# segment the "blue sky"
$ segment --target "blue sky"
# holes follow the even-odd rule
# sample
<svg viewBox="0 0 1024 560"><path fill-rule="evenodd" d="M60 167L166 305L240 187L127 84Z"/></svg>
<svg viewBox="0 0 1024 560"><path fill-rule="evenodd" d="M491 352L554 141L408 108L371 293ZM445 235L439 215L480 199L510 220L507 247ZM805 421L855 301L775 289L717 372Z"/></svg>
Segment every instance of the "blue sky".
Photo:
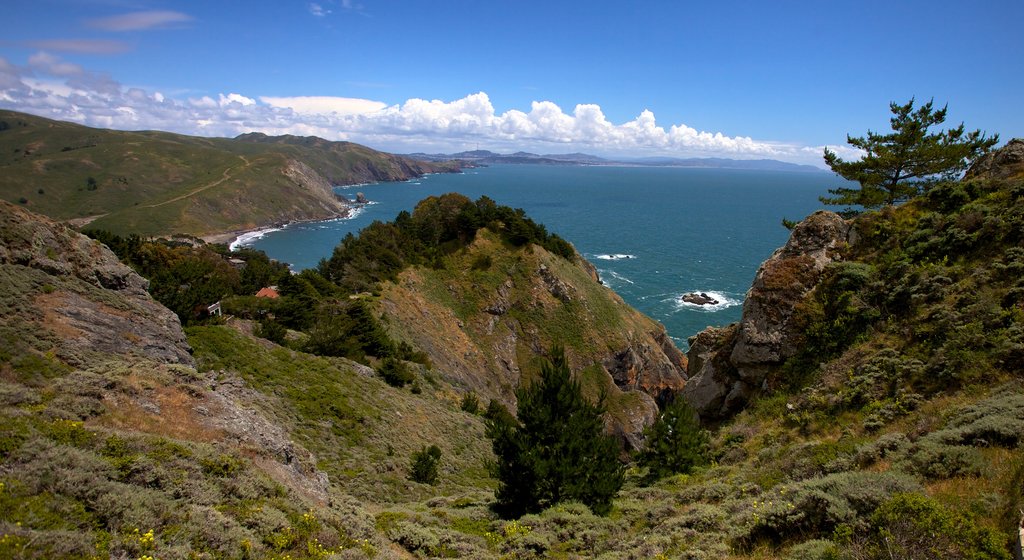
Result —
<svg viewBox="0 0 1024 560"><path fill-rule="evenodd" d="M5 5L5 36L0 41L0 106L96 126L126 129L161 129L200 135L230 136L249 131L303 134L350 140L392 151L451 151L480 148L558 153L582 151L604 155L764 157L819 165L822 146L842 146L847 135L888 129L888 103L916 97L949 104L949 122L1000 134L1003 141L1024 135L1024 62L1024 1L715 2L404 1L360 0L205 2L138 0L33 0Z"/></svg>

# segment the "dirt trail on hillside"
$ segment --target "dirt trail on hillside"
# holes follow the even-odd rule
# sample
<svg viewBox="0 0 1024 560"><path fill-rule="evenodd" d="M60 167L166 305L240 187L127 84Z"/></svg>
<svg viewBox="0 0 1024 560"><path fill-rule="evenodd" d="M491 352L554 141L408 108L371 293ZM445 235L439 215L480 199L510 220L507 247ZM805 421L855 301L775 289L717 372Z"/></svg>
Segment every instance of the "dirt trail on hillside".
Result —
<svg viewBox="0 0 1024 560"><path fill-rule="evenodd" d="M230 179L233 171L243 171L254 164L244 156L240 155L238 156L245 164L240 167L229 167L223 173L221 178L212 182L195 189L189 192L159 203L144 205L140 206L144 208L153 208L168 204L191 197L199 193L219 185Z"/></svg>

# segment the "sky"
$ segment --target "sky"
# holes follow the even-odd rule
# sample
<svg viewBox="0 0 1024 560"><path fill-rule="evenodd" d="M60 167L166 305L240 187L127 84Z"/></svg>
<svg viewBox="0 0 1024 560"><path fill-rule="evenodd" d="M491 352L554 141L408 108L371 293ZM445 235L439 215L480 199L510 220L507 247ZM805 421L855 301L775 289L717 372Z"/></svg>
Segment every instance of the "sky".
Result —
<svg viewBox="0 0 1024 560"><path fill-rule="evenodd" d="M765 158L822 166L821 153L829 145L849 159L858 155L846 147L846 136L889 131L889 102L929 101L949 107L947 123L999 134L1002 141L1024 136L1024 1L869 0L795 1L660 1L322 0L318 1L15 0L4 3L4 35L0 40L0 107L99 127L129 130L155 129L205 136L233 136L247 132L307 135L351 141L392 152L452 152L475 149L630 156Z"/></svg>

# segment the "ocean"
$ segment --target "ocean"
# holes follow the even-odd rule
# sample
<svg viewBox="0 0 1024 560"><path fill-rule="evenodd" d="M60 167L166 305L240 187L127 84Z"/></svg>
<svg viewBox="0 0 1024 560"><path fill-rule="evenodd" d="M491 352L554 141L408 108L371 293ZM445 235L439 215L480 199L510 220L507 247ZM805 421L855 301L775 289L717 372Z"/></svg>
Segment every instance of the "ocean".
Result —
<svg viewBox="0 0 1024 560"><path fill-rule="evenodd" d="M467 170L461 174L435 174L404 182L338 187L337 191L351 200L361 191L371 202L350 218L292 225L246 238L242 244L265 251L270 257L290 264L296 271L318 265L348 232L356 232L375 220L388 221L426 197L456 191L474 199L485 195L504 205L523 208L530 217L574 244L578 251L597 266L602 281L640 311L665 324L671 337L685 351L688 339L708 325L721 326L740 320L743 299L761 262L787 241L789 233L781 224L783 218L798 220L823 207L818 199L841 181L829 173L648 167L499 165ZM716 305L700 306L681 302L680 295L702 291L720 302Z"/></svg>

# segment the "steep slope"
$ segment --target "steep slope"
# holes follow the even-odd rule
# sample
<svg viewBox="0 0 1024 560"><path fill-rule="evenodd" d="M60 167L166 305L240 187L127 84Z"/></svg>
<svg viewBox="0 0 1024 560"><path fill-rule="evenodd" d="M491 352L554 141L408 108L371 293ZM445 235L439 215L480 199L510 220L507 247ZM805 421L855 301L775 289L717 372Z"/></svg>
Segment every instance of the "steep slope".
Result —
<svg viewBox="0 0 1024 560"><path fill-rule="evenodd" d="M685 385L683 371L685 358L665 333L664 327L629 307L616 294L598 282L594 269L577 254L567 260L535 245L513 250L495 234L482 228L468 247L447 257L443 266L409 268L382 288L379 306L396 336L427 352L437 369L452 382L483 397L500 399L514 410L514 389L539 370L538 360L557 344L565 346L571 365L585 381L585 387L591 397L606 393L613 429L634 446L640 445L640 433L657 412L656 400L671 397Z"/></svg>
<svg viewBox="0 0 1024 560"><path fill-rule="evenodd" d="M148 297L145 280L120 263L106 247L48 219L0 201L0 533L0 555L27 558L101 557L226 558L283 556L320 557L344 550L368 558L392 546L377 534L372 517L355 495L378 502L403 501L488 488L484 464L489 455L480 418L459 411L456 392L442 383L415 394L387 386L368 369L348 361L299 354L249 336L244 324L195 328L186 337L175 315ZM440 481L435 488L407 480L410 454L434 443L443 450Z"/></svg>
<svg viewBox="0 0 1024 560"><path fill-rule="evenodd" d="M323 219L346 214L349 205L335 196L331 186L385 180L402 180L431 172L454 171L451 165L425 163L383 153L351 143L292 137L271 138L260 134L243 135L237 139L203 138L160 132L130 132L96 129L10 111L0 111L0 196L57 219L70 220L123 234L164 235L183 233L198 235L255 228L291 220Z"/></svg>

